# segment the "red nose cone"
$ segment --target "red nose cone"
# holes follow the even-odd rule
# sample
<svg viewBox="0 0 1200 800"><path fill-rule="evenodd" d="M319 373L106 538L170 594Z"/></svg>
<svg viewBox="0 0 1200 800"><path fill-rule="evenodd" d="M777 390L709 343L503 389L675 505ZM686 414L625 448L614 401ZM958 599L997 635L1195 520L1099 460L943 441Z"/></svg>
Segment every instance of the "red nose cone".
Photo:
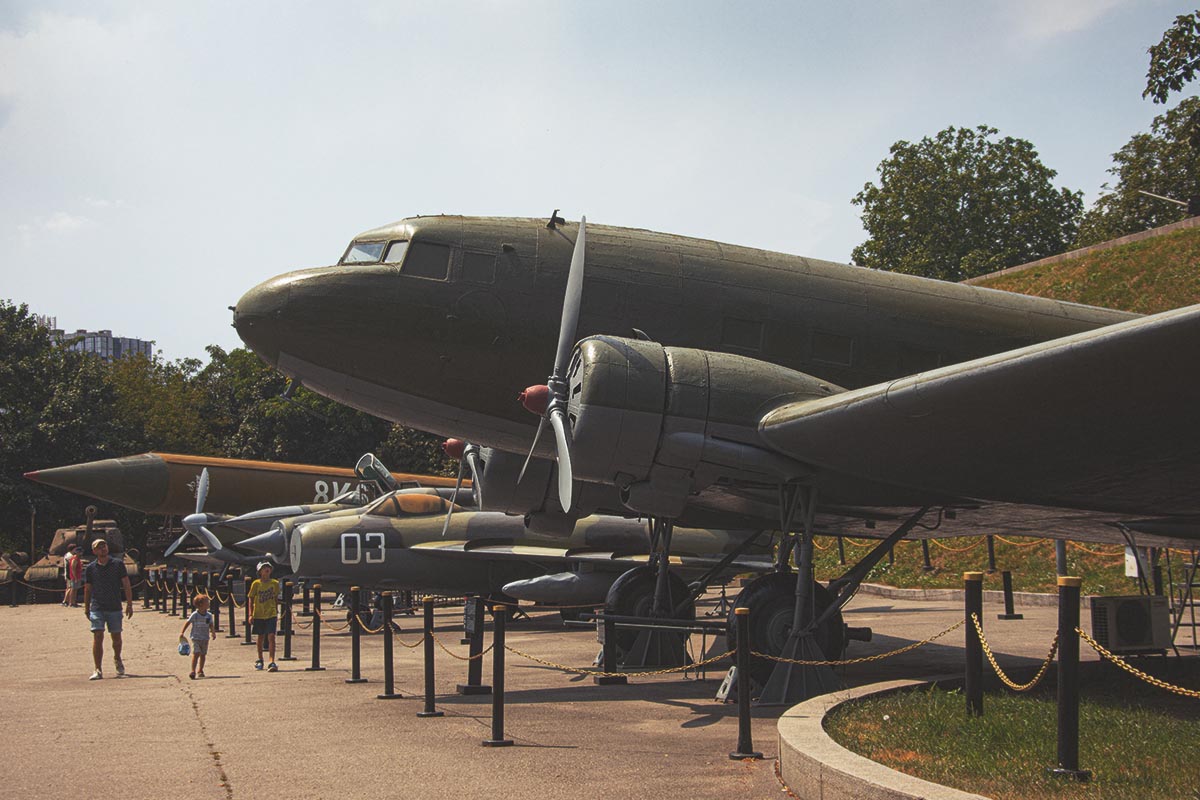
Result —
<svg viewBox="0 0 1200 800"><path fill-rule="evenodd" d="M461 460L465 451L466 442L462 440L452 438L446 440L442 446L444 453L449 457L456 460Z"/></svg>
<svg viewBox="0 0 1200 800"><path fill-rule="evenodd" d="M540 384L529 387L520 394L518 399L527 410L536 415L540 416L544 415L548 407L550 400L550 389L548 385Z"/></svg>

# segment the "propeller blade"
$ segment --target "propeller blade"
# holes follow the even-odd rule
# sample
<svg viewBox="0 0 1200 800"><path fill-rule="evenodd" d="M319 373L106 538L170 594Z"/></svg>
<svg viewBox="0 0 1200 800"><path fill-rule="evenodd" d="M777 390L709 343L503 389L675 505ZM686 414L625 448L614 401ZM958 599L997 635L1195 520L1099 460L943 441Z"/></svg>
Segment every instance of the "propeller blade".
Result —
<svg viewBox="0 0 1200 800"><path fill-rule="evenodd" d="M197 485L196 504L196 513L201 513L205 504L209 487L209 474L206 466L202 471Z"/></svg>
<svg viewBox="0 0 1200 800"><path fill-rule="evenodd" d="M484 511L484 501L483 497L481 476L482 472L482 464L479 446L473 446L467 450L465 456L472 475L472 492L477 510Z"/></svg>
<svg viewBox="0 0 1200 800"><path fill-rule="evenodd" d="M442 534L443 539L447 535L449 522L454 509L463 479L465 464L465 457L459 460L459 467L455 486L443 525Z"/></svg>
<svg viewBox="0 0 1200 800"><path fill-rule="evenodd" d="M179 537L168 547L164 553L164 558L170 558L184 543L190 534L190 531L185 530L183 534Z"/></svg>
<svg viewBox="0 0 1200 800"><path fill-rule="evenodd" d="M521 483L534 453L536 449L545 426L546 421L546 417L542 416L539 420L539 424L530 450L519 474L517 481L517 486Z"/></svg>
<svg viewBox="0 0 1200 800"><path fill-rule="evenodd" d="M206 527L202 525L192 531L193 535L200 539L210 553L224 549L223 545L217 537Z"/></svg>
<svg viewBox="0 0 1200 800"><path fill-rule="evenodd" d="M564 377L573 348L575 344L582 297L586 240L586 217L581 217L569 271L564 299L560 330L553 373L558 378Z"/></svg>
<svg viewBox="0 0 1200 800"><path fill-rule="evenodd" d="M569 513L572 502L572 491L573 479L571 463L570 436L566 428L565 413L558 409L552 409L550 413L550 422L555 434L557 447L558 461L558 488L560 502L565 513Z"/></svg>

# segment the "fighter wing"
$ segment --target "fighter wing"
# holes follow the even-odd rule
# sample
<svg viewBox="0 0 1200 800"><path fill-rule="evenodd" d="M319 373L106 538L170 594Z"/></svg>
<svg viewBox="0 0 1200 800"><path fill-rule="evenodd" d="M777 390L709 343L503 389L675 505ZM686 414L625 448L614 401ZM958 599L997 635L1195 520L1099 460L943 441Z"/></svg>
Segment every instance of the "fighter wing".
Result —
<svg viewBox="0 0 1200 800"><path fill-rule="evenodd" d="M764 415L758 428L764 441L775 450L807 465L865 481L936 495L1150 517L1200 516L1200 306L1192 306L836 395L785 404Z"/></svg>
<svg viewBox="0 0 1200 800"><path fill-rule="evenodd" d="M441 554L452 560L470 559L491 560L518 560L550 565L573 566L585 563L600 570L622 572L648 562L650 556L646 553L631 553L609 550L525 545L499 542L483 543L466 540L438 540L412 545L409 549L426 554ZM672 554L671 565L684 573L701 572L718 564L721 560L721 555ZM772 557L747 555L735 559L729 564L726 573L754 572L769 572L773 567Z"/></svg>

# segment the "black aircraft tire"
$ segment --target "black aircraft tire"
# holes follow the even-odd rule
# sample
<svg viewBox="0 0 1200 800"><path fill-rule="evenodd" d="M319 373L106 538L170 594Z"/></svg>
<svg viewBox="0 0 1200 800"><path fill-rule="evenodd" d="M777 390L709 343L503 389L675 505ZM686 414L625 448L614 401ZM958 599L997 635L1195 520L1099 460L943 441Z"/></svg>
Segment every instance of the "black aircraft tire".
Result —
<svg viewBox="0 0 1200 800"><path fill-rule="evenodd" d="M605 601L605 614L651 618L657 576L655 568L648 566L640 566L629 570L617 578L610 588ZM668 595L673 606L690 593L684 581L673 572L668 572ZM620 658L631 649L639 633L636 629L618 628L616 632L618 653ZM690 622L695 620L695 601L689 601L677 618Z"/></svg>
<svg viewBox="0 0 1200 800"><path fill-rule="evenodd" d="M777 656L781 654L792 627L794 614L796 575L791 572L780 572L760 577L742 590L733 604L734 608L750 608L750 650ZM841 657L845 644L845 627L840 611L820 626L815 639L826 659L837 659ZM750 661L750 677L760 686L765 684L777 662L766 659L752 657ZM815 582L816 615L822 614L832 601L832 596L824 586ZM728 619L728 640L731 650L736 642L737 616L731 608Z"/></svg>

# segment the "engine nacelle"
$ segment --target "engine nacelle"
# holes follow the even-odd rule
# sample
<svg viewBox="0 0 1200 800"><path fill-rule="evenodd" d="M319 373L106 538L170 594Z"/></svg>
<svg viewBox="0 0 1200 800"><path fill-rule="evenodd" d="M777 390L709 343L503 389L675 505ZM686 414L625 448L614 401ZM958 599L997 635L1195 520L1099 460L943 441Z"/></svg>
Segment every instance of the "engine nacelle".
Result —
<svg viewBox="0 0 1200 800"><path fill-rule="evenodd" d="M676 517L681 513L687 498L722 477L769 483L808 474L808 467L762 446L757 426L764 413L785 403L825 397L845 390L815 377L744 356L687 348L666 347L651 341L594 335L578 343L568 372L569 390L568 415L572 425L572 465L577 479L617 485L625 506L639 513Z"/></svg>
<svg viewBox="0 0 1200 800"><path fill-rule="evenodd" d="M621 508L615 487L584 483L576 492L571 515L563 514L558 503L554 460L536 457L531 459L523 479L517 483L526 455L485 448L481 452L482 470L481 483L487 511L497 511L512 515L525 517L527 529L535 533L562 535L569 534L577 519L601 509L612 511Z"/></svg>

